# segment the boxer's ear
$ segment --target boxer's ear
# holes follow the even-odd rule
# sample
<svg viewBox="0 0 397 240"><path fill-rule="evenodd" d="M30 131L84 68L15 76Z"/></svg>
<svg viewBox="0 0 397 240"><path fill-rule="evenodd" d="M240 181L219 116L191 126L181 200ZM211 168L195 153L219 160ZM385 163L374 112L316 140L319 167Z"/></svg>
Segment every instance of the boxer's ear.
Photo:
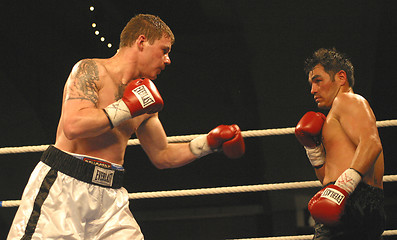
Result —
<svg viewBox="0 0 397 240"><path fill-rule="evenodd" d="M345 71L344 70L340 70L340 71L336 73L334 79L339 82L340 85L343 86L347 84L347 85L349 84L347 79L347 75Z"/></svg>
<svg viewBox="0 0 397 240"><path fill-rule="evenodd" d="M147 43L147 37L146 39L145 35L139 35L136 41L136 42L138 49L142 51L144 47L145 43L146 41Z"/></svg>

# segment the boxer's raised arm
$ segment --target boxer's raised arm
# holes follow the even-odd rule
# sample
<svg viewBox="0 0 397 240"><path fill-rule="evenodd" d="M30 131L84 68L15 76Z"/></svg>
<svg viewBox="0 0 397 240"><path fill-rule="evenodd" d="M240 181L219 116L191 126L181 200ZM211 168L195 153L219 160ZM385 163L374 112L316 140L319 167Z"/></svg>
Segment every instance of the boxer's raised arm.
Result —
<svg viewBox="0 0 397 240"><path fill-rule="evenodd" d="M63 130L67 138L72 139L97 136L110 129L109 121L102 109L98 109L98 94L101 87L101 81L99 78L98 67L94 60L90 60L86 59L79 62L75 65L67 81L64 91L64 98L62 112Z"/></svg>

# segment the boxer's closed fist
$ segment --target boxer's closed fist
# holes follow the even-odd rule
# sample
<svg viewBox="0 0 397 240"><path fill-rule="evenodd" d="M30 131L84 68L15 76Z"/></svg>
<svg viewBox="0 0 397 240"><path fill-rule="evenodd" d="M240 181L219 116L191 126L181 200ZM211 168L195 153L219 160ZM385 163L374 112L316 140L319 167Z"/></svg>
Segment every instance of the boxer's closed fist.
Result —
<svg viewBox="0 0 397 240"><path fill-rule="evenodd" d="M310 111L305 114L298 123L295 129L295 135L298 140L304 147L309 160L314 168L320 168L324 165L325 161L325 152L322 144L321 143L321 136L322 128L326 119L325 115L321 113L317 112Z"/></svg>
<svg viewBox="0 0 397 240"><path fill-rule="evenodd" d="M317 222L322 223L326 225L333 225L338 224L344 212L346 206L346 202L349 197L353 192L361 180L363 176L359 172L351 168L345 170L336 181L335 184L331 184L324 188L320 191L310 200L308 205L308 209L312 216Z"/></svg>
<svg viewBox="0 0 397 240"><path fill-rule="evenodd" d="M235 124L233 125L221 125L215 128L206 135L201 136L194 139L190 142L190 146L192 153L198 157L202 157L208 154L222 150L228 158L238 158L244 155L245 151L245 145L239 126Z"/></svg>
<svg viewBox="0 0 397 240"><path fill-rule="evenodd" d="M104 110L109 119L111 127L117 126L122 122L128 119L147 113L155 113L161 111L163 107L163 100L161 96L156 87L152 81L148 79L137 79L128 84L121 99L111 104L107 107Z"/></svg>
<svg viewBox="0 0 397 240"><path fill-rule="evenodd" d="M325 115L319 112L314 112L310 111L305 114L298 123L296 127L295 128L295 133L296 137L300 143L304 146L308 147L313 148L320 144L321 140L321 131L324 123L326 119Z"/></svg>

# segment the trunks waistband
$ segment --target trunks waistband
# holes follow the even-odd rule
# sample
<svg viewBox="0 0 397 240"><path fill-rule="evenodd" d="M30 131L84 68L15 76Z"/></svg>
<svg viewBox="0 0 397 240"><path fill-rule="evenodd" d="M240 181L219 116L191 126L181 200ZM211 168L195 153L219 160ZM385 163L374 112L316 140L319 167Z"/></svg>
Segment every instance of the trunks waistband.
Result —
<svg viewBox="0 0 397 240"><path fill-rule="evenodd" d="M103 159L98 158L86 155L77 154L71 153L64 151L66 153L73 156L74 157L86 162L91 163L91 164L100 166L104 168L111 169L124 170L123 166L121 165L109 162Z"/></svg>
<svg viewBox="0 0 397 240"><path fill-rule="evenodd" d="M60 150L53 146L50 146L43 154L40 160L52 168L76 179L84 182L104 187L116 189L121 188L123 180L124 170L122 170L107 168L84 161L81 160L67 153Z"/></svg>

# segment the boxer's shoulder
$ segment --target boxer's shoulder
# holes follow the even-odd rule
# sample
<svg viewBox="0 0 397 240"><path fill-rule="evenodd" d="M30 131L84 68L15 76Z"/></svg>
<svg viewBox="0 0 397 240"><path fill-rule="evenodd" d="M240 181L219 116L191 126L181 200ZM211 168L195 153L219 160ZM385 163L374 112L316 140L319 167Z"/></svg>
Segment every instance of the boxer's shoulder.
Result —
<svg viewBox="0 0 397 240"><path fill-rule="evenodd" d="M363 107L367 105L368 105L368 103L366 99L360 95L353 93L349 92L347 93L342 93L338 95L335 99L333 103L332 108L334 111L337 110L342 111L344 110L349 112L349 114L351 110L361 106Z"/></svg>

